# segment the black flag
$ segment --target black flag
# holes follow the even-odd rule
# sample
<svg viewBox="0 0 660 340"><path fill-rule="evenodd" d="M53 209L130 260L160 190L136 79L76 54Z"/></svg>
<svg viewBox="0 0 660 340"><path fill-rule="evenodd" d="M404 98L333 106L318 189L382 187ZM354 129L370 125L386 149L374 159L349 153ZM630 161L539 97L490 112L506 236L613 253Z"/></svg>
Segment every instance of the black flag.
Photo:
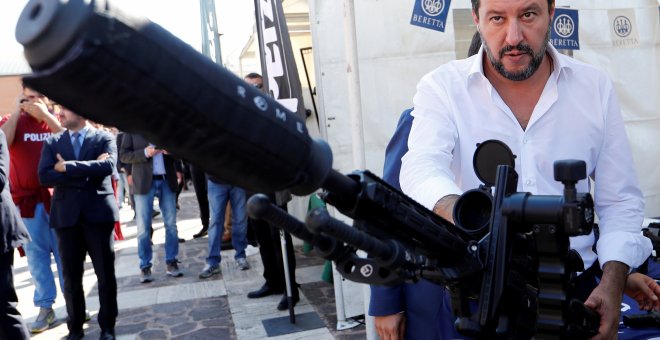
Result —
<svg viewBox="0 0 660 340"><path fill-rule="evenodd" d="M281 0L255 0L255 8L257 20L257 29L264 85L273 98L295 113L305 122L306 117L303 102L301 85L293 53L289 34L282 6Z"/></svg>

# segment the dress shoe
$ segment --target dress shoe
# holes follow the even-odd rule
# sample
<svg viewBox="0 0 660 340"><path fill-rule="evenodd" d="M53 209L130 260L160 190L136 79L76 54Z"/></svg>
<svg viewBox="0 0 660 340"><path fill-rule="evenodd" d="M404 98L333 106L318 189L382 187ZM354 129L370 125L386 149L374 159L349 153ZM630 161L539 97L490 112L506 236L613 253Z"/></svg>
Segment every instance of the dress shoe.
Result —
<svg viewBox="0 0 660 340"><path fill-rule="evenodd" d="M79 340L84 338L84 333L81 329L80 331L74 332L69 332L68 336L64 339L69 340Z"/></svg>
<svg viewBox="0 0 660 340"><path fill-rule="evenodd" d="M201 230L198 233L193 235L193 238L200 238L207 235L208 230L208 226L203 226Z"/></svg>
<svg viewBox="0 0 660 340"><path fill-rule="evenodd" d="M289 309L288 299L286 293L282 298L277 306L277 310L283 311ZM298 301L299 303L299 296L296 291L296 293L292 296L292 301L294 307Z"/></svg>
<svg viewBox="0 0 660 340"><path fill-rule="evenodd" d="M115 340L115 334L114 329L110 329L112 330L103 330L100 335L99 340Z"/></svg>
<svg viewBox="0 0 660 340"><path fill-rule="evenodd" d="M261 288L255 291L249 292L247 295L248 298L259 298L275 294L279 294L283 293L284 289L271 289L268 285L264 284Z"/></svg>

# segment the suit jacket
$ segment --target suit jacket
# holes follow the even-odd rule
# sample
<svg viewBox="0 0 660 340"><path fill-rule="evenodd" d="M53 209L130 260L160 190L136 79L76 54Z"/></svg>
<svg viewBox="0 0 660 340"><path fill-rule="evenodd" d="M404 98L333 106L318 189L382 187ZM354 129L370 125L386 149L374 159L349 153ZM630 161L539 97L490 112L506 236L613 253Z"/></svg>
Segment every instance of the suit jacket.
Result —
<svg viewBox="0 0 660 340"><path fill-rule="evenodd" d="M42 185L54 187L50 215L50 227L59 228L75 226L80 218L91 223L113 222L119 220L118 208L114 195L111 178L116 165L117 154L115 138L112 134L90 126L88 131L84 138L78 159L75 158L69 130L64 131L48 138L44 143L38 169L39 178ZM58 153L67 161L66 172L61 173L54 170L54 166L57 161L56 157ZM108 153L109 157L104 160L96 160L103 153Z"/></svg>
<svg viewBox="0 0 660 340"><path fill-rule="evenodd" d="M31 239L22 219L13 201L10 193L9 176L10 167L9 160L9 153L5 133L0 129L0 234L0 252L4 253L27 243Z"/></svg>
<svg viewBox="0 0 660 340"><path fill-rule="evenodd" d="M144 150L150 143L141 136L137 134L124 133L119 152L120 160L124 163L131 164L131 172L133 183L134 194L141 195L146 194L151 190L153 181L153 159L146 157ZM177 180L176 171L182 171L180 162L171 156L163 154L163 158L167 183L172 192L177 192Z"/></svg>

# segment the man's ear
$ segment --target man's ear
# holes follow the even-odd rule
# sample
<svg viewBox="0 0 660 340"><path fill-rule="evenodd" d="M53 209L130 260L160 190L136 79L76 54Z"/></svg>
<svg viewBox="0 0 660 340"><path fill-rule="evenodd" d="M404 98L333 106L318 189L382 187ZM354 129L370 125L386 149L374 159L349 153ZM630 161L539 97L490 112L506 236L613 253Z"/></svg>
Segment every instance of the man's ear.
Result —
<svg viewBox="0 0 660 340"><path fill-rule="evenodd" d="M549 9L550 22L551 20L551 23L554 18L555 11L555 7L554 2L553 3Z"/></svg>
<svg viewBox="0 0 660 340"><path fill-rule="evenodd" d="M473 21L478 31L479 29L479 19L478 14L474 12L474 10L471 11L472 15Z"/></svg>

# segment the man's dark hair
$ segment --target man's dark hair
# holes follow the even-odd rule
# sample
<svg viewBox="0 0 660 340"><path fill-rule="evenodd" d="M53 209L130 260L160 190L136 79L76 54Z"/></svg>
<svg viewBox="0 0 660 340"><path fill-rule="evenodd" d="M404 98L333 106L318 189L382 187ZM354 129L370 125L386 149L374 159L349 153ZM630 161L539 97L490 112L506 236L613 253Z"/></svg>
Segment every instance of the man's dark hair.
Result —
<svg viewBox="0 0 660 340"><path fill-rule="evenodd" d="M260 74L253 72L248 74L244 77L246 78L253 79L259 79L263 77Z"/></svg>
<svg viewBox="0 0 660 340"><path fill-rule="evenodd" d="M480 35L478 31L475 31L472 38L468 51L467 57L477 54L482 44Z"/></svg>
<svg viewBox="0 0 660 340"><path fill-rule="evenodd" d="M472 8L472 9L477 17L478 19L479 17L478 8L479 10L481 0L471 0ZM554 0L547 0L549 13L550 13L550 10L554 4Z"/></svg>

